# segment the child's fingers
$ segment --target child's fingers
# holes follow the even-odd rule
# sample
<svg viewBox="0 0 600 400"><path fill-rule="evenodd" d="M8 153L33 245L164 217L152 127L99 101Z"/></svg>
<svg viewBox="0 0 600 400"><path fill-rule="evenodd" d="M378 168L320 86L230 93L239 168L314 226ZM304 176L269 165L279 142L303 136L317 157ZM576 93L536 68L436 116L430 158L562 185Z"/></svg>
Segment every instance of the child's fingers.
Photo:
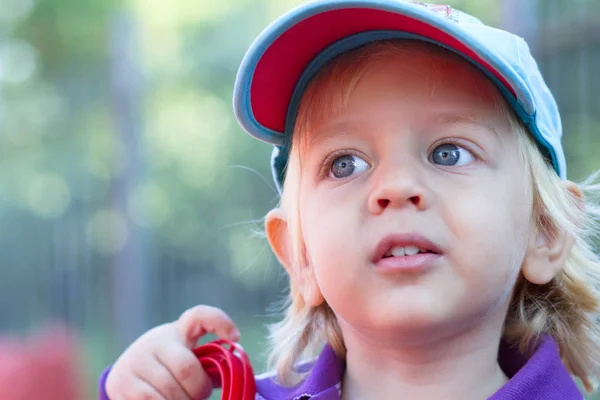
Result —
<svg viewBox="0 0 600 400"><path fill-rule="evenodd" d="M166 398L153 387L153 386L146 382L139 379L135 379L126 390L126 393L124 397L115 397L114 400L144 399L153 400L171 400ZM113 399L111 396L111 400Z"/></svg>
<svg viewBox="0 0 600 400"><path fill-rule="evenodd" d="M232 320L221 310L217 308L203 305L199 305L185 311L175 323L178 330L183 337L188 348L193 348L196 344L199 338L208 333L215 333L219 338L237 341L239 338L239 332Z"/></svg>
<svg viewBox="0 0 600 400"><path fill-rule="evenodd" d="M212 391L212 381L192 351L180 345L169 345L157 349L156 356L159 361L164 365L175 378L186 393L191 399L204 399L209 397Z"/></svg>
<svg viewBox="0 0 600 400"><path fill-rule="evenodd" d="M137 399L160 400L168 400L149 383L132 374L125 375L121 374L114 379L112 383L107 382L106 391L111 400L124 400Z"/></svg>
<svg viewBox="0 0 600 400"><path fill-rule="evenodd" d="M171 373L168 368L157 359L153 357L148 357L148 359L140 360L133 372L138 379L143 381L150 386L161 395L160 399L173 400L192 400L192 399L179 384L176 379Z"/></svg>

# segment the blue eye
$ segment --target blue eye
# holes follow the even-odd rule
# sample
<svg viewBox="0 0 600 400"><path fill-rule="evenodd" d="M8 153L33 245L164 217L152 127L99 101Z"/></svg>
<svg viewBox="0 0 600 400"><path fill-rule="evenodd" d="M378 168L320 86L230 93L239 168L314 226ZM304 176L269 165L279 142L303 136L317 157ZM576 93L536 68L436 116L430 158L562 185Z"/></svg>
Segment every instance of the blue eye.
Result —
<svg viewBox="0 0 600 400"><path fill-rule="evenodd" d="M445 143L435 148L431 154L430 161L436 164L444 166L458 166L465 165L475 160L475 157L467 150L457 145L449 143Z"/></svg>
<svg viewBox="0 0 600 400"><path fill-rule="evenodd" d="M369 167L368 163L359 157L354 155L347 154L336 158L333 161L330 168L329 176L333 178L339 179L351 176L355 173L363 172L367 170Z"/></svg>

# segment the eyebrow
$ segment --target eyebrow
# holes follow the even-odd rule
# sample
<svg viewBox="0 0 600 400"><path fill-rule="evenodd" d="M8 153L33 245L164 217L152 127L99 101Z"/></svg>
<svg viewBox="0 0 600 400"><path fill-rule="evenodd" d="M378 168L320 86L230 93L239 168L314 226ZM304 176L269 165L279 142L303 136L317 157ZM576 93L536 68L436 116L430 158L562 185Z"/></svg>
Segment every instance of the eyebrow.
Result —
<svg viewBox="0 0 600 400"><path fill-rule="evenodd" d="M345 136L346 135L353 132L357 132L356 126L357 125L345 120L341 120L331 124L327 124L323 127L319 129L314 130L310 132L310 136L308 144L311 146L327 140L333 137Z"/></svg>
<svg viewBox="0 0 600 400"><path fill-rule="evenodd" d="M498 130L491 124L481 119L464 112L454 111L441 111L425 115L431 125L458 124L467 124L482 127L495 135L496 139L500 137ZM324 127L311 131L308 145L312 146L336 137L344 136L352 133L361 132L353 121L341 120L330 124L326 124Z"/></svg>
<svg viewBox="0 0 600 400"><path fill-rule="evenodd" d="M491 124L479 118L477 118L468 114L460 112L443 111L435 114L431 119L432 123L440 125L445 124L467 124L479 126L484 128L492 133L498 137L500 136L498 130Z"/></svg>

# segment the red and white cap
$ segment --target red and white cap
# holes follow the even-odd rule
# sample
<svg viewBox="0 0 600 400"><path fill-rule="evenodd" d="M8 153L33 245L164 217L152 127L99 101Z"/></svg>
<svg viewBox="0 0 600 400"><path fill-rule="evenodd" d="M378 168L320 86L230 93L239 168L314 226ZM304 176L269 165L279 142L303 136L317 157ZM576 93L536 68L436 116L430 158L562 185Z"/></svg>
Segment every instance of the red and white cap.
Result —
<svg viewBox="0 0 600 400"><path fill-rule="evenodd" d="M273 165L274 179L281 189L290 141L299 103L307 85L322 67L336 56L374 41L390 39L413 39L434 43L460 55L480 69L493 81L534 137L560 177L566 178L566 164L561 140L562 128L558 108L525 41L516 35L484 24L474 17L448 6L401 0L319 0L297 7L270 24L252 44L241 63L236 80L233 100L235 114L240 124L250 135L275 146Z"/></svg>

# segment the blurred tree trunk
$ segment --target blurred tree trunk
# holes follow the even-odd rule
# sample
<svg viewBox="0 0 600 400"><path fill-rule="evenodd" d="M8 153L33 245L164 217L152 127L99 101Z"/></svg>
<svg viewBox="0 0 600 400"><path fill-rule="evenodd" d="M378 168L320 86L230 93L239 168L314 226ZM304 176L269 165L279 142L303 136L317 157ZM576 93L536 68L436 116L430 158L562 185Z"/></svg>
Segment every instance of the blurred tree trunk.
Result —
<svg viewBox="0 0 600 400"><path fill-rule="evenodd" d="M113 23L111 33L111 76L113 103L113 112L117 133L124 147L127 158L124 169L120 175L112 181L113 208L122 219L126 227L127 239L124 246L114 257L113 285L115 327L117 346L122 349L138 336L146 327L148 318L147 311L147 286L148 272L144 267L144 232L131 219L128 204L132 192L141 181L143 176L142 141L142 117L141 113L142 97L142 83L139 65L139 56L134 20L124 11L116 15Z"/></svg>
<svg viewBox="0 0 600 400"><path fill-rule="evenodd" d="M527 42L532 50L538 48L539 19L538 0L500 0L502 16L502 25L503 29L507 30L524 38Z"/></svg>

